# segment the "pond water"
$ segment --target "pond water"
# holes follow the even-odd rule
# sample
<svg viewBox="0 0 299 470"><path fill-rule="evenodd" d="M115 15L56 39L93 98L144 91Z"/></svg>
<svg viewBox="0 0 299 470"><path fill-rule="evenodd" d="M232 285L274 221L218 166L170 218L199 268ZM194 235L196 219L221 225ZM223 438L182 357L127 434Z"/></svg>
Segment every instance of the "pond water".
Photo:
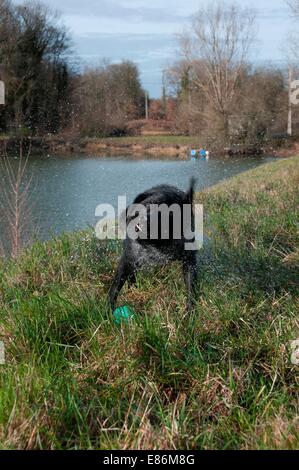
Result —
<svg viewBox="0 0 299 470"><path fill-rule="evenodd" d="M102 203L108 203L116 207L118 196L126 195L128 204L140 192L155 185L165 183L177 186L182 189L187 189L191 175L196 177L198 190L214 185L220 181L274 159L273 157L223 158L211 159L207 161L191 161L136 159L109 157L51 157L33 157L28 161L27 174L33 176L33 183L30 190L34 204L32 209L33 213L34 224L38 226L40 239L47 239L52 235L67 231L72 231L95 225L95 208ZM1 185L8 185L2 169L0 176ZM17 168L18 160L12 159L12 165Z"/></svg>

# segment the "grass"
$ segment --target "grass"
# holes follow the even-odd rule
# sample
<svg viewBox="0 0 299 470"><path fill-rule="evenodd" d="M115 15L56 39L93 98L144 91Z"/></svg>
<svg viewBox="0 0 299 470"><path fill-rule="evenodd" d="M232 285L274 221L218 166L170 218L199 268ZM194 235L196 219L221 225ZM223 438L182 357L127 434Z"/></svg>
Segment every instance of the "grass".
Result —
<svg viewBox="0 0 299 470"><path fill-rule="evenodd" d="M192 145L198 147L199 143L199 138L195 136L186 136L164 135L146 135L144 136L129 136L119 137L105 138L95 139L104 142L120 145L180 145L178 146L187 145Z"/></svg>
<svg viewBox="0 0 299 470"><path fill-rule="evenodd" d="M0 447L5 449L294 449L299 447L298 424L298 367L290 362L290 341L299 338L298 305L298 179L299 157L265 165L198 195L205 208L207 235L210 241L201 253L201 293L194 314L185 316L185 289L176 265L138 278L137 286L123 291L121 302L131 304L137 313L134 323L117 328L105 306L105 297L121 247L116 242L98 243L90 233L69 234L43 244L37 243L17 260L0 264L0 338L5 344L7 364L0 366Z"/></svg>

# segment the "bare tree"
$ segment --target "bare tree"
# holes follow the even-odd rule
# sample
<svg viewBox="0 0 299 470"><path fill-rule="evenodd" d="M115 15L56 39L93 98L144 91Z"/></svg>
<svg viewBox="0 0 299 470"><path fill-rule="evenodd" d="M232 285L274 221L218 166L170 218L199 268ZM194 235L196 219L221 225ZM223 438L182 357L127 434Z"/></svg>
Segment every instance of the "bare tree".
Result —
<svg viewBox="0 0 299 470"><path fill-rule="evenodd" d="M84 135L93 136L99 136L120 135L126 131L128 121L143 117L144 113L144 92L142 89L138 69L136 65L128 61L124 61L119 64L114 64L104 61L102 65L96 68L91 68L87 70L80 76L78 85L75 91L77 95L73 98L77 104L78 109L76 119L80 133Z"/></svg>
<svg viewBox="0 0 299 470"><path fill-rule="evenodd" d="M232 102L235 96L240 75L245 65L249 50L253 43L255 30L255 13L252 9L243 8L233 4L228 5L221 0L200 9L194 18L192 34L185 34L181 39L181 44L183 55L190 68L189 77L191 83L202 92L220 119L225 140L229 142L230 132L229 126ZM204 74L207 80L201 79Z"/></svg>
<svg viewBox="0 0 299 470"><path fill-rule="evenodd" d="M299 15L299 0L286 0L287 5L291 8L291 10L295 16Z"/></svg>
<svg viewBox="0 0 299 470"><path fill-rule="evenodd" d="M294 60L297 62L299 58L299 41L298 28L294 27L290 29L288 37L288 46L287 57L290 64L294 62ZM295 20L295 22L299 19L299 0L286 0L287 5L291 8L290 9L292 16Z"/></svg>
<svg viewBox="0 0 299 470"><path fill-rule="evenodd" d="M32 221L31 214L31 205L29 199L29 192L32 181L32 177L27 174L27 165L30 152L30 147L26 156L23 155L23 145L21 141L20 146L19 159L17 168L12 167L11 159L4 150L4 154L0 159L0 163L1 175L3 179L0 195L0 203L1 223L6 240L0 240L2 248L6 244L6 249L1 251L8 252L13 258L17 257L24 245L29 230L32 229L31 225Z"/></svg>

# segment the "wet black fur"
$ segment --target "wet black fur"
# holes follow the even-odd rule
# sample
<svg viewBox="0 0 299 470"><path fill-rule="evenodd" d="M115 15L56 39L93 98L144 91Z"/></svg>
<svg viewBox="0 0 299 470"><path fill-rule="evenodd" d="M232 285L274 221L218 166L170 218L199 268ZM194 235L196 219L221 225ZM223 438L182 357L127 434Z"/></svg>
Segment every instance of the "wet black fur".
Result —
<svg viewBox="0 0 299 470"><path fill-rule="evenodd" d="M159 218L158 231L158 238L154 240L149 238L133 240L127 236L124 242L124 250L108 295L110 306L114 310L117 298L119 293L126 281L131 284L135 283L137 271L156 265L163 264L173 261L180 261L182 264L188 299L187 302L187 308L189 311L193 308L195 291L197 282L197 260L195 251L185 250L185 244L194 241L194 239L185 239L183 219L181 225L181 235L179 239L174 239L172 226L173 218L170 216L169 231L169 239L165 240L161 231L161 222ZM168 207L174 204L178 204L182 210L184 205L193 205L194 188L195 182L192 178L189 190L184 192L172 186L166 185L161 185L148 190L144 192L136 197L133 204L141 204L145 206L148 214L150 205L155 204L166 204ZM126 217L126 222L127 226L137 215L130 216L130 206L127 210ZM190 229L194 232L194 215L192 209L192 216ZM143 222L149 226L150 222L150 216ZM136 227L136 231L139 231L140 223Z"/></svg>

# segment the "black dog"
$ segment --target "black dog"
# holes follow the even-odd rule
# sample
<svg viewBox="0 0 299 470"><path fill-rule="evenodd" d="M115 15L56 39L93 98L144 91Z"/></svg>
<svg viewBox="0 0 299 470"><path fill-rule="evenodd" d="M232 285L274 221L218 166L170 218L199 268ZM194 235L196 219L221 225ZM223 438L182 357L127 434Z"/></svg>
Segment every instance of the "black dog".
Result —
<svg viewBox="0 0 299 470"><path fill-rule="evenodd" d="M165 264L171 261L181 261L188 295L187 308L189 312L193 308L195 291L197 280L197 271L196 250L186 250L186 243L194 243L194 223L193 200L195 182L192 178L189 190L186 193L172 186L164 185L158 186L148 190L136 197L133 204L126 210L126 222L127 234L124 244L124 250L116 274L109 292L109 302L113 311L118 294L126 281L132 284L136 281L135 275L137 271L144 268L160 264ZM162 219L160 208L162 204L169 209L175 205L179 210L179 220L170 209L168 215L168 222ZM139 210L136 210L135 204L140 204L145 208L142 217ZM183 217L183 211L187 206L189 210L189 217ZM136 236L128 236L128 228ZM154 226L154 237L151 230Z"/></svg>

